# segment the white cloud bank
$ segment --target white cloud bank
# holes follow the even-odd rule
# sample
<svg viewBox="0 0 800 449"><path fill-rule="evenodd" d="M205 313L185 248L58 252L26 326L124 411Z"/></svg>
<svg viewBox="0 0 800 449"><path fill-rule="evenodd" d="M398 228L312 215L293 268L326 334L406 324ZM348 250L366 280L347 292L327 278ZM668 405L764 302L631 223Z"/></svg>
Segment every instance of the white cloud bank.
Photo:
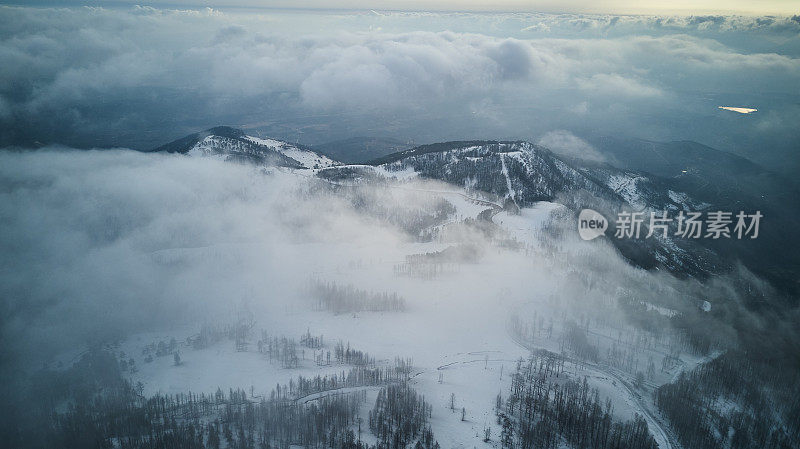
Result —
<svg viewBox="0 0 800 449"><path fill-rule="evenodd" d="M538 144L547 147L557 154L570 158L575 158L595 162L605 162L603 155L595 148L584 140L565 130L557 130L546 133L539 139Z"/></svg>
<svg viewBox="0 0 800 449"><path fill-rule="evenodd" d="M230 14L213 11L172 11L138 7L131 10L79 9L40 9L1 7L0 16L0 113L1 145L58 142L87 146L116 145L146 148L191 131L223 123L267 128L285 138L302 135L308 144L361 134L390 134L419 141L473 138L535 138L552 129L568 129L577 134L590 132L660 139L696 139L714 145L714 136L744 134L759 140L767 127L775 141L790 141L796 130L773 121L771 126L753 124L751 129L721 120L700 129L692 125L718 106L717 96L725 94L758 95L769 92L770 106L781 118L797 112L792 99L800 82L800 58L779 52L749 51L721 43L731 28L783 38L783 48L792 49L797 35L794 19L690 18L636 19L602 16L495 15L331 14L303 15L282 13ZM530 34L520 22L563 31Z"/></svg>

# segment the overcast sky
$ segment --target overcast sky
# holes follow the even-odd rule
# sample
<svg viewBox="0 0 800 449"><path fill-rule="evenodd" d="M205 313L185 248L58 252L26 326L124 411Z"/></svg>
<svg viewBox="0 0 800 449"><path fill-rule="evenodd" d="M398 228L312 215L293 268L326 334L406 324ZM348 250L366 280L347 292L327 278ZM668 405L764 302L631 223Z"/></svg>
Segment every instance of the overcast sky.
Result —
<svg viewBox="0 0 800 449"><path fill-rule="evenodd" d="M173 7L177 6L202 7L299 8L353 9L429 10L434 11L505 11L595 13L604 14L737 14L760 15L791 15L800 13L797 2L793 0L680 0L658 1L614 0L502 0L497 1L475 0L375 0L371 1L357 0L308 0L301 2L290 0L217 0L213 1L193 0L175 0L143 2L127 0L31 0L23 2L19 1L4 1L0 2L6 4L90 5L110 5L117 4L130 5L139 4L160 7Z"/></svg>
<svg viewBox="0 0 800 449"><path fill-rule="evenodd" d="M797 169L800 113L800 17L515 13L437 13L374 11L325 12L191 8L176 9L120 5L114 8L0 7L0 145L34 146L57 143L80 147L124 147L147 149L198 130L224 124L279 138L314 144L357 136L390 137L416 143L480 138L540 140L544 136L559 136L560 143L602 136L663 140L692 140L746 156L777 170ZM745 115L723 110L719 106L758 108L758 113Z"/></svg>

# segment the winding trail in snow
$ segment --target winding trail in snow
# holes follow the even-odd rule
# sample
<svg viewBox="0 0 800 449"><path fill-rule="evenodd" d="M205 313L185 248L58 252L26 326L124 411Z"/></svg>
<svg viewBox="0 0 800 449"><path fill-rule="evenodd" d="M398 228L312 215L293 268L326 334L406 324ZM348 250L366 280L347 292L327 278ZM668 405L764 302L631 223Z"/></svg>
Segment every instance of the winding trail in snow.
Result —
<svg viewBox="0 0 800 449"><path fill-rule="evenodd" d="M342 387L334 389L325 390L309 394L305 396L294 399L294 403L306 403L324 398L329 396L356 392L361 391L378 391L390 383L384 383L386 384L346 387Z"/></svg>
<svg viewBox="0 0 800 449"><path fill-rule="evenodd" d="M630 388L628 381L619 374L611 370L594 363L582 361L568 356L562 355L566 360L572 363L576 366L582 366L585 371L592 371L598 374L612 378L616 381L616 385L618 389L631 399L647 422L652 435L661 449L680 449L680 445L670 431L657 415L650 408L641 396ZM511 340L521 347L529 351L533 351L541 348L534 347L521 341L509 332L508 335Z"/></svg>

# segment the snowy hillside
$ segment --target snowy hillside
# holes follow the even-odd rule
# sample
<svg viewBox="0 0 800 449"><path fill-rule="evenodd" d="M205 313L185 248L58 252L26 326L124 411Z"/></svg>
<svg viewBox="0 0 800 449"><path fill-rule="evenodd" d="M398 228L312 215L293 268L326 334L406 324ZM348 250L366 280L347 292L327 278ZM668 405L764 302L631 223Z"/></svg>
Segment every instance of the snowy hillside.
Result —
<svg viewBox="0 0 800 449"><path fill-rule="evenodd" d="M481 198L511 212L545 201L557 201L576 213L584 207L600 211L613 221L617 213L623 211L638 211L649 217L649 212L689 210L704 210L711 205L694 200L686 194L673 191L660 179L638 172L620 170L607 165L590 164L578 166L559 157L546 148L526 142L466 141L426 145L376 159L369 165L345 165L322 170L316 175L335 183L372 182L381 179L402 183L417 179L431 179L440 180L460 189L467 195ZM728 270L729 265L710 249L697 242L678 239L671 237L631 240L610 239L620 252L634 264L646 268L662 267L681 275L704 276L711 272ZM643 232L647 233L647 223L643 223Z"/></svg>
<svg viewBox="0 0 800 449"><path fill-rule="evenodd" d="M309 149L302 148L282 141L271 139L265 139L249 136L244 136L244 138L256 144L270 148L292 159L297 161L305 167L314 169L331 167L339 164L326 156Z"/></svg>
<svg viewBox="0 0 800 449"><path fill-rule="evenodd" d="M506 397L512 390L512 382L531 353L544 350L551 357L566 350L570 355L558 373L547 378L556 385L584 381L610 404L607 419L622 423L643 417L658 447L671 447L671 436L643 395L700 361L688 353L647 378L647 386L634 387L636 366L645 371L649 359L660 361L670 350L668 337L651 347L640 346L634 328L622 323L588 325L588 341L602 354L613 350L611 357L584 358L577 346L564 349L564 343L574 330L569 323L587 303L580 294L554 303L553 297L566 289L583 291L563 262L563 256L554 256L540 239L554 215L564 211L564 206L541 201L514 213L463 189L436 182L409 183L409 177L400 182L349 193L356 205L368 202L404 204L403 216L424 216L430 200L443 200L453 206L444 218L432 226L438 230L433 240L400 242L388 247L384 241L360 237L354 248L331 242L299 242L291 246L293 257L306 263L306 273L294 273L290 280L301 293L285 303L253 303L245 314L232 312L206 324L164 332L137 334L111 349L127 364L125 375L147 395L212 394L219 389L242 388L246 399L256 404L277 394L292 403L321 406L323 397L361 397L361 416L365 424L382 389L395 384L394 380L377 382L355 379L361 369L396 372L398 358L414 365L401 379L423 396L431 408L428 424L438 444L444 448L470 447L491 449L500 444L503 427L496 418L506 412L497 406L497 396ZM323 279L348 301L363 292L394 292L406 300L404 310L334 312L317 306L314 298L322 293L302 287L312 282L307 276ZM205 262L206 256L193 250L175 250L169 258L158 257L165 268ZM215 260L235 260L246 247L217 246ZM612 283L596 285L593 304L603 304L617 289ZM467 259L441 256L469 244L482 246ZM300 173L281 173L273 175L288 187L304 180ZM493 210L491 228L479 224L485 210ZM330 379L310 389L299 385L317 378ZM380 217L383 211L361 206L361 213ZM380 441L365 431L360 438L369 443ZM379 226L369 225L364 236L381 232ZM635 362L627 346L640 348ZM614 362L623 352L627 358L624 364ZM476 240L476 229L489 234ZM620 329L626 334L621 343L616 336ZM343 356L336 351L339 345L347 349ZM365 352L365 358L345 355ZM343 287L357 281L357 288Z"/></svg>
<svg viewBox="0 0 800 449"><path fill-rule="evenodd" d="M278 166L292 168L319 169L335 166L337 162L310 149L282 141L271 139L264 139L246 135L240 130L228 127L216 127L201 133L191 135L154 149L153 152L161 152L182 153L191 156L211 157L222 160L250 163L267 166Z"/></svg>
<svg viewBox="0 0 800 449"><path fill-rule="evenodd" d="M148 283L147 306L124 310L121 324L143 309L157 317L124 333L110 332L101 345L76 345L48 363L38 378L54 378L80 392L88 372L103 374L98 387L113 393L108 402L90 402L74 408L55 397L66 422L86 422L85 409L114 436L106 446L121 447L168 438L200 438L211 447L255 447L255 441L280 444L378 449L398 440L397 447L435 449L522 447L526 441L545 439L551 447L581 448L582 428L596 428L596 447L608 447L613 440L630 449L680 448L687 431L673 425L685 400L729 400L714 391L687 399L683 385L709 383L694 370L715 363L728 370L726 359L715 362L730 340L703 334L729 302L726 282L701 290L695 281L670 276L665 270L644 270L632 264L614 238L580 241L575 230L575 209L587 203L599 208L641 202L647 207L688 204L688 195L662 189L646 175L604 167L574 167L545 149L525 142L448 144L402 153L370 165L342 165L310 170L299 164L323 160L275 142L218 129L169 147L193 157L135 153L108 154L140 161L100 168L100 176L126 179L142 172L188 173L177 188L150 190L136 199L137 211L101 206L100 223L145 223L111 227L117 234L102 234L111 243L76 261L78 272L103 264L99 257L108 252L113 260L131 260L149 275L144 280L108 270L110 286ZM650 239L651 246L636 246L666 268L686 273L685 261L699 261L670 240ZM734 415L737 406L757 411L764 401L750 392L733 405L716 407L715 422L747 430L753 424ZM130 289L113 288L99 293L111 303ZM83 182L86 165L78 161L72 169ZM112 189L102 200L117 205L119 193ZM115 315L114 307L102 302L102 314ZM80 213L84 208L67 204L64 209ZM28 183L42 190L53 183ZM291 169L263 170L269 164Z"/></svg>

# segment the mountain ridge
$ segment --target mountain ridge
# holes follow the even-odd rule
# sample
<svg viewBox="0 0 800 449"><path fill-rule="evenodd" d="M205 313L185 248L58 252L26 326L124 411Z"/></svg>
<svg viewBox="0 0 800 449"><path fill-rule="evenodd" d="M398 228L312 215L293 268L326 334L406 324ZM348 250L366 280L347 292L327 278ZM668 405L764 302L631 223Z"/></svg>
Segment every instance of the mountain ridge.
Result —
<svg viewBox="0 0 800 449"><path fill-rule="evenodd" d="M320 164L324 156L310 148L281 141L247 136L243 131L230 127L215 127L174 141L153 150L214 157L235 161L280 166L295 169L314 169L316 177L335 182L369 182L382 178L409 179L413 177L437 179L462 188L490 194L505 206L517 208L530 206L539 201L560 202L576 213L583 208L592 208L612 218L620 211L671 211L672 216L681 211L701 211L719 210L733 212L763 210L774 226L764 226L758 241L738 240L736 244L708 239L689 240L683 239L645 239L641 240L611 239L619 251L634 264L646 269L665 267L676 275L704 278L710 274L731 271L739 259L750 269L768 279L781 289L794 293L800 289L795 273L800 267L795 255L774 256L787 239L780 231L795 225L797 216L780 210L781 200L765 201L760 184L748 192L737 177L707 176L706 171L714 172L714 157L706 158L707 164L695 167L697 172L666 176L626 167L619 168L609 163L590 162L564 157L541 145L519 140L473 140L441 142L423 145L375 158L364 164L343 164L330 159ZM760 180L769 181L766 169L742 158L743 173L756 173ZM702 144L691 144L690 152L702 151ZM684 158L678 157L669 167L681 164ZM659 157L669 158L671 153L663 153ZM718 151L711 154L717 156L725 152Z"/></svg>
<svg viewBox="0 0 800 449"><path fill-rule="evenodd" d="M246 135L243 130L227 126L217 126L203 131L191 134L150 150L150 152L159 152L213 156L240 162L251 162L269 166L280 166L290 168L319 168L338 164L338 162L306 146L273 139L265 139Z"/></svg>

